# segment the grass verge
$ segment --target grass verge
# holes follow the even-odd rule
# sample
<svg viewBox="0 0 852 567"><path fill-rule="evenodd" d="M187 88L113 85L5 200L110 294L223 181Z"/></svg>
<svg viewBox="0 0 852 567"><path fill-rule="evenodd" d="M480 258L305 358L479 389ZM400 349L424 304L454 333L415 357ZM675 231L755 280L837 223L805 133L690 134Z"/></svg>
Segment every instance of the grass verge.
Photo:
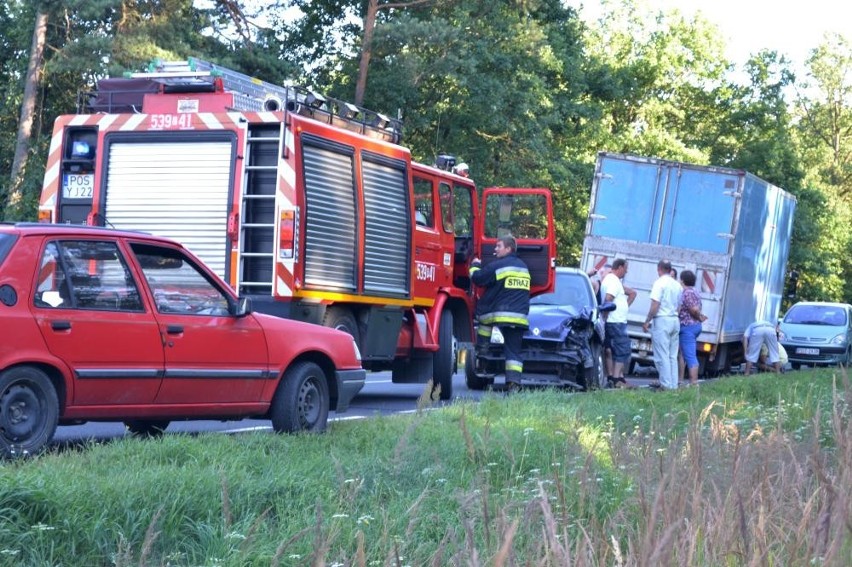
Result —
<svg viewBox="0 0 852 567"><path fill-rule="evenodd" d="M623 390L571 395L557 390L487 396L479 403L461 402L432 412L425 397L417 414L334 423L326 435L281 436L264 433L232 435L168 435L158 440L127 439L0 465L0 565L126 566L411 565L591 565L848 565L852 554L852 446L849 382L845 374L832 369L745 378L728 378L673 392Z"/></svg>

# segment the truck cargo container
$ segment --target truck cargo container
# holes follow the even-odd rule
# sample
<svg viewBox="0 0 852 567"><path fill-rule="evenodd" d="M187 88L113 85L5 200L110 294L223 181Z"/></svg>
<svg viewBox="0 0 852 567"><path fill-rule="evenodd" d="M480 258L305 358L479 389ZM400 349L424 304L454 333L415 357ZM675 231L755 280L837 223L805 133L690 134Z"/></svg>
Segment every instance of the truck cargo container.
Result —
<svg viewBox="0 0 852 567"><path fill-rule="evenodd" d="M701 375L710 376L726 373L743 359L741 337L749 323L759 319L777 321L783 295L796 199L786 191L743 170L690 164L647 157L601 152L597 158L581 262L584 269L598 268L620 257L628 261L628 272L623 283L637 291L637 298L629 309L628 326L632 349L631 366L653 364L651 336L641 329L650 305L649 291L657 277L657 262L666 258L678 272L687 269L696 273L696 289L701 297L706 320L699 337L698 350Z"/></svg>

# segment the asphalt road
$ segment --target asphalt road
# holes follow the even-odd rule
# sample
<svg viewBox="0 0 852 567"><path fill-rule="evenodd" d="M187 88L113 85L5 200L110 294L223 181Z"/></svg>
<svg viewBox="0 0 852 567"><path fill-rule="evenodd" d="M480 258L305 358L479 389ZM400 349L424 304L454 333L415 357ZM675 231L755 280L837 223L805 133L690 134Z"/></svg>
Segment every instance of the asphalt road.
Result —
<svg viewBox="0 0 852 567"><path fill-rule="evenodd" d="M389 372L368 373L366 385L352 403L345 413L338 415L332 412L329 421L361 419L382 415L416 411L418 400L425 390L425 384L392 384ZM57 429L53 444L62 447L78 447L89 442L104 442L128 435L122 422L90 422L85 424L73 426L62 426ZM170 424L165 433L188 433L193 434L208 432L238 433L252 431L271 431L271 423L267 420L218 421L201 420L199 421L177 421ZM480 399L485 392L471 390L466 387L463 373L459 372L453 377L454 399ZM637 386L645 386L657 377L652 369L639 368L634 376L628 378L628 382ZM494 390L503 389L499 376Z"/></svg>
<svg viewBox="0 0 852 567"><path fill-rule="evenodd" d="M345 413L338 415L332 412L329 421L358 419L362 419L382 414L390 414L416 410L418 400L425 388L425 384L392 384L388 371L379 373L368 373L366 385L352 403ZM54 444L61 446L78 446L90 441L103 442L127 435L123 422L90 422L80 425L59 427L54 437ZM271 423L267 420L216 421L200 420L198 421L177 421L170 424L165 433L190 433L213 432L237 433L248 431L266 430L271 431ZM467 389L463 373L457 373L454 378L454 398L479 399L484 393Z"/></svg>

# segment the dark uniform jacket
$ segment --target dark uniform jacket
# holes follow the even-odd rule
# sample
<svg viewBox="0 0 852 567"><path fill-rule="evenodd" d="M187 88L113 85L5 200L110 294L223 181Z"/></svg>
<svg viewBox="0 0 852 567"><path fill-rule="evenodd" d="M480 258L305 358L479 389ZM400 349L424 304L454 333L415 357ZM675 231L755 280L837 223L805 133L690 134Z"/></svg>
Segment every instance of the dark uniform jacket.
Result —
<svg viewBox="0 0 852 567"><path fill-rule="evenodd" d="M479 262L474 262L470 269L470 276L473 284L487 287L476 305L479 322L485 325L513 325L528 328L528 319L530 292L530 273L525 263L514 254L509 254L482 267Z"/></svg>

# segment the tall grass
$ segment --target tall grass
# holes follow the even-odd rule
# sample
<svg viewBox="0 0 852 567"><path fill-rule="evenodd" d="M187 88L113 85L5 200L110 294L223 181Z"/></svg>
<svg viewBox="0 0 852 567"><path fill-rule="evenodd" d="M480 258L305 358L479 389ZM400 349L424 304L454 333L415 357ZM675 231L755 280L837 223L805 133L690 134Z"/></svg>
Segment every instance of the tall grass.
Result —
<svg viewBox="0 0 852 567"><path fill-rule="evenodd" d="M747 378L730 378L675 392L623 390L574 395L553 391L487 396L479 403L461 402L431 412L425 396L416 414L333 424L327 435L283 436L261 433L234 435L168 435L158 440L127 439L0 465L0 565L122 566L433 565L485 566L805 565L847 566L852 558L852 448L849 383L845 374L827 370Z"/></svg>

